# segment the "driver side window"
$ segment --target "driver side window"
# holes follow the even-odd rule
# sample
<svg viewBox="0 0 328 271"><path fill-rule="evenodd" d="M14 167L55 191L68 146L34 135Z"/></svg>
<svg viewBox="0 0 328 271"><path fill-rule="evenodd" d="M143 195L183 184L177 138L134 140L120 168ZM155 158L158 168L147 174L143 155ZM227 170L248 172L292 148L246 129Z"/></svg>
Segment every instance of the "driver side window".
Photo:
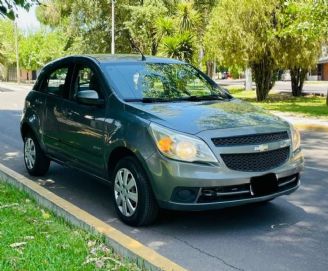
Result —
<svg viewBox="0 0 328 271"><path fill-rule="evenodd" d="M74 84L74 90L73 97L75 100L75 98L79 91L92 90L97 91L99 98L103 99L103 95L100 86L98 77L93 71L91 68L83 66L82 66L78 68L78 69L76 77Z"/></svg>

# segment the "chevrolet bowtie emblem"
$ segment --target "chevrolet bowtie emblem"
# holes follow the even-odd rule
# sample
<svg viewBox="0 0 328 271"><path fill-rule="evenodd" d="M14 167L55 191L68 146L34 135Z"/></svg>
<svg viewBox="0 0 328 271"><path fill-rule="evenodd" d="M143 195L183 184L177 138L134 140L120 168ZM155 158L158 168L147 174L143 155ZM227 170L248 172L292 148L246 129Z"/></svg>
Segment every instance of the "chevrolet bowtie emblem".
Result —
<svg viewBox="0 0 328 271"><path fill-rule="evenodd" d="M263 144L258 146L257 146L253 149L256 151L261 152L265 151L269 149L269 146L267 144Z"/></svg>

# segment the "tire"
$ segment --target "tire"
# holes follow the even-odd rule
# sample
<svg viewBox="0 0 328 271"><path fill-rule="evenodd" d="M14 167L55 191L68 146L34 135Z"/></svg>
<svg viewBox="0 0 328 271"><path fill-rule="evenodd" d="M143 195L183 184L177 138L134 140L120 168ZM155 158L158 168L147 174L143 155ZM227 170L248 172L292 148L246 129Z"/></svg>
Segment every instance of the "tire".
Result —
<svg viewBox="0 0 328 271"><path fill-rule="evenodd" d="M25 136L24 141L24 160L26 168L28 172L31 176L42 176L46 174L49 168L50 164L50 160L45 155L38 142L36 138L32 133L29 133Z"/></svg>
<svg viewBox="0 0 328 271"><path fill-rule="evenodd" d="M144 226L152 224L158 216L159 209L151 188L147 177L142 167L137 159L131 156L129 156L121 159L117 164L114 170L113 179L113 187L112 192L115 209L118 216L123 222L131 226Z"/></svg>

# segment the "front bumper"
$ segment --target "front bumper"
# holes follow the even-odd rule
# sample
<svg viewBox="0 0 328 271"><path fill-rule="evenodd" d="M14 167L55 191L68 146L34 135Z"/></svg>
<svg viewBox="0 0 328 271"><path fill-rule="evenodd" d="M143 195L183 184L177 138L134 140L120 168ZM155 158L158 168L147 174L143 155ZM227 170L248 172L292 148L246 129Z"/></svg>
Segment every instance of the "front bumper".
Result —
<svg viewBox="0 0 328 271"><path fill-rule="evenodd" d="M148 171L154 193L160 207L167 209L195 211L216 209L270 200L276 197L289 194L295 191L300 185L299 173L303 170L304 160L301 151L299 151L280 167L264 172L246 172L236 171L212 165L206 165L181 162L168 159L156 152L147 160ZM268 174L273 172L280 183L286 183L286 185L281 185L278 189L271 193L263 195L252 195L251 182L251 178ZM190 188L189 198L187 193L185 198L181 200L176 195L177 190L184 188ZM203 196L209 191L214 191L218 196L207 198Z"/></svg>

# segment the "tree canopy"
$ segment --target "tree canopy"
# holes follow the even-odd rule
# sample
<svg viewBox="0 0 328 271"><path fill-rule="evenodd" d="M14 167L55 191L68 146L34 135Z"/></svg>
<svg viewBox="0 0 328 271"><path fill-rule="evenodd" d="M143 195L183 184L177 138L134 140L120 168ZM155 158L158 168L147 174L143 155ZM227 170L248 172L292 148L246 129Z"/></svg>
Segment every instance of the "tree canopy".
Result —
<svg viewBox="0 0 328 271"><path fill-rule="evenodd" d="M115 4L115 41L117 53L128 53L141 51L145 54L158 55L180 59L206 68L208 74L212 75L216 63L234 70L252 68L256 84L257 98L260 102L266 98L275 81L278 70L287 69L291 72L293 95L301 95L305 74L315 65L321 51L322 44L327 43L328 29L328 0L242 0L236 1L222 0L121 0ZM37 10L37 18L48 29L26 36L20 35L20 55L23 68L36 69L52 59L65 54L86 53L109 53L111 46L111 0L43 0ZM11 18L16 6L28 8L38 0L19 1L3 0L0 12ZM13 61L13 46L9 46L11 34L2 34L4 41L0 41L0 60ZM1 32L10 32L10 26L6 25Z"/></svg>
<svg viewBox="0 0 328 271"><path fill-rule="evenodd" d="M28 36L22 37L19 46L20 65L27 70L38 70L48 62L54 59L65 55L65 51L66 39L61 33L57 32L48 32L45 30L41 30Z"/></svg>
<svg viewBox="0 0 328 271"><path fill-rule="evenodd" d="M125 6L130 15L130 19L124 22L125 27L127 32L126 33L134 44L144 53L147 54L156 55L158 52L158 47L163 35L165 35L164 31L161 31L161 23L166 22L163 20L159 20L159 18L163 18L168 15L168 10L162 1L150 0L145 0L143 5L131 5Z"/></svg>
<svg viewBox="0 0 328 271"><path fill-rule="evenodd" d="M142 0L138 1L126 0L121 0L115 5L116 53L123 53L136 52L136 47L146 54L156 54L174 57L198 64L198 53L202 48L202 41L210 12L217 0ZM83 1L61 0L45 0L37 11L38 19L44 24L56 29L60 29L70 38L67 45L74 51L82 53L102 53L110 51L111 37L111 8L110 1L106 0Z"/></svg>
<svg viewBox="0 0 328 271"><path fill-rule="evenodd" d="M301 94L305 77L308 71L314 67L318 60L322 46L326 40L328 29L328 8L324 1L308 1L290 0L283 3L282 11L279 17L279 26L277 34L280 42L280 49L278 54L280 67L290 70L292 82L292 91L294 96L300 96Z"/></svg>
<svg viewBox="0 0 328 271"><path fill-rule="evenodd" d="M7 19L4 19L0 20L0 63L4 65L8 65L14 63L15 61L15 46L14 31L14 27L13 22Z"/></svg>
<svg viewBox="0 0 328 271"><path fill-rule="evenodd" d="M37 0L1 0L0 3L0 15L4 16L2 17L7 17L10 19L14 19L17 9L18 6L27 10L33 5L39 3L39 1Z"/></svg>
<svg viewBox="0 0 328 271"><path fill-rule="evenodd" d="M7 79L8 75L8 67L16 62L15 47L15 43L14 26L13 22L8 19L3 19L1 20L0 21L0 78L2 78Z"/></svg>
<svg viewBox="0 0 328 271"><path fill-rule="evenodd" d="M275 71L280 68L286 68L291 70L292 78L295 70L303 73L297 77L298 86L301 87L308 69L314 65L320 54L320 48L327 34L326 30L328 17L326 1L297 0L243 0L237 1L221 0L212 13L211 20L206 32L206 47L211 55L224 64L230 66L238 65L252 68L254 75L258 100L264 100L272 87L275 79Z"/></svg>

